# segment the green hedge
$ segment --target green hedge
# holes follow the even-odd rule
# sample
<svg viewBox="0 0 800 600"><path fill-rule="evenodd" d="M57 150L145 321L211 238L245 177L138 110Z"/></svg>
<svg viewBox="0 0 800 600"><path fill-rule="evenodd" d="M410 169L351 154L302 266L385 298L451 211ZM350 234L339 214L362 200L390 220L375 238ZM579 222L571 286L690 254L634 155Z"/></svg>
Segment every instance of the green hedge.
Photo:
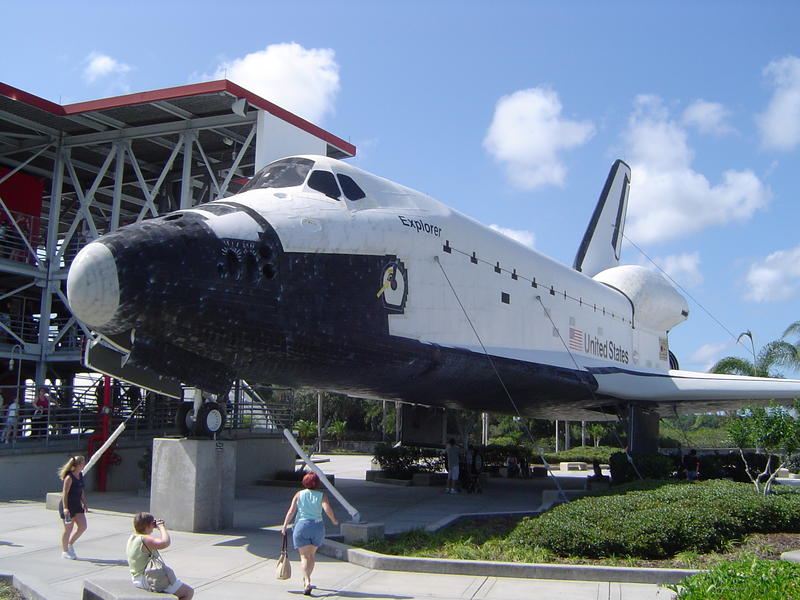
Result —
<svg viewBox="0 0 800 600"><path fill-rule="evenodd" d="M509 537L509 542L532 549L537 546L545 548L560 556L577 556L589 558L629 556L647 559L669 558L682 551L709 552L720 550L728 543L750 533L800 532L800 492L786 489L767 497L755 494L751 485L721 480L692 483L639 482L561 505L536 518L525 519Z"/></svg>
<svg viewBox="0 0 800 600"><path fill-rule="evenodd" d="M482 455L484 468L500 467L504 467L509 456L515 456L519 459L524 459L530 463L534 455L530 447L514 444L505 445L503 444L489 444L479 449Z"/></svg>
<svg viewBox="0 0 800 600"><path fill-rule="evenodd" d="M678 594L675 600L785 600L800 599L800 565L784 561L773 561L755 558L744 558L739 560L720 562L708 571L688 577L679 584L665 586Z"/></svg>
<svg viewBox="0 0 800 600"><path fill-rule="evenodd" d="M480 449L484 460L484 464L488 467L500 467L505 466L508 457L515 456L519 459L524 459L530 464L536 464L541 462L541 454L529 446L514 444L490 444ZM558 463L563 461L592 463L596 459L602 463L608 463L610 455L618 450L618 448L603 446L598 447L590 446L581 446L557 453L549 452L544 454L544 458L550 463Z"/></svg>
<svg viewBox="0 0 800 600"><path fill-rule="evenodd" d="M700 479L729 478L738 482L752 483L746 472L742 457L738 451L709 455L703 455L699 457L700 467L699 475ZM753 474L760 473L765 469L768 457L766 454L744 453ZM772 456L770 473L774 471L780 463L778 456Z"/></svg>
<svg viewBox="0 0 800 600"><path fill-rule="evenodd" d="M593 447L595 446L580 446L574 448L556 453L547 453L543 456L549 463L570 462L585 462L591 464L595 459L604 464L608 463L611 455L619 450L618 448L605 446ZM538 455L533 458L534 463L541 461Z"/></svg>
<svg viewBox="0 0 800 600"><path fill-rule="evenodd" d="M445 460L440 450L407 446L394 447L382 443L376 445L374 457L389 475L400 478L410 478L415 473L431 473L446 470Z"/></svg>
<svg viewBox="0 0 800 600"><path fill-rule="evenodd" d="M630 457L637 469L635 469L624 452L614 452L609 459L609 464L612 481L615 485L638 480L640 474L643 479L669 479L676 469L675 461L672 457L657 453L630 453Z"/></svg>

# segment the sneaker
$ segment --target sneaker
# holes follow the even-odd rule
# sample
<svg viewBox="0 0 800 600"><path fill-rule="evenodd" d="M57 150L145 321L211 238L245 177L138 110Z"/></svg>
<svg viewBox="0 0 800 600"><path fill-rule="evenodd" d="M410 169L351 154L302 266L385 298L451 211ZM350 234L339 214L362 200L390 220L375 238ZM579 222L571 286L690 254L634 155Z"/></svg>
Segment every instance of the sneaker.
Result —
<svg viewBox="0 0 800 600"><path fill-rule="evenodd" d="M77 559L78 558L75 552L73 545L69 545L68 548L67 553L71 555L69 556L73 559Z"/></svg>
<svg viewBox="0 0 800 600"><path fill-rule="evenodd" d="M64 551L66 552L62 552L61 555L62 559L76 560L75 559L76 557L68 552Z"/></svg>

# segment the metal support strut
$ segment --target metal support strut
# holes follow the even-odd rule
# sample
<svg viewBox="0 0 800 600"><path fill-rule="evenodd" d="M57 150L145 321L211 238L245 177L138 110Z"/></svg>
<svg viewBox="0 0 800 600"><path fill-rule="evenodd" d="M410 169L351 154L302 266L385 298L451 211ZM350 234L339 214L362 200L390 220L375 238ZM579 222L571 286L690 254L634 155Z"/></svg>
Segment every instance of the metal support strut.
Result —
<svg viewBox="0 0 800 600"><path fill-rule="evenodd" d="M323 472L311 459L300 446L293 435L288 429L284 428L283 433L290 444L311 470L317 475L328 490L339 502L345 508L352 518L353 523L362 523L360 512L353 507L342 495L336 488L332 486Z"/></svg>

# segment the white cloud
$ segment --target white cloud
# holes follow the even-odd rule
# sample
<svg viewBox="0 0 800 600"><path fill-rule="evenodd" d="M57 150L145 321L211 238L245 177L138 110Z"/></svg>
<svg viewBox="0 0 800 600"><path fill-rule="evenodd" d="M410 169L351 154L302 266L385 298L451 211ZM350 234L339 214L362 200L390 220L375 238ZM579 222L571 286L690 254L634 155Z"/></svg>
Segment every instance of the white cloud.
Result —
<svg viewBox="0 0 800 600"><path fill-rule="evenodd" d="M735 131L726 121L731 112L720 103L710 102L701 99L695 101L684 110L682 117L682 121L685 125L694 127L702 133L707 134L722 135Z"/></svg>
<svg viewBox="0 0 800 600"><path fill-rule="evenodd" d="M787 300L794 296L800 284L800 246L791 249L777 251L752 265L745 277L745 283L746 287L745 298L757 302L771 302Z"/></svg>
<svg viewBox="0 0 800 600"><path fill-rule="evenodd" d="M699 267L700 263L699 253L695 251L691 253L685 253L667 256L653 259L655 263L674 280L683 287L694 287L701 284L704 279ZM648 262L641 262L642 265L652 269L657 270L655 266Z"/></svg>
<svg viewBox="0 0 800 600"><path fill-rule="evenodd" d="M340 88L339 69L333 49L306 49L295 42L268 45L265 49L220 64L213 75L214 79L228 79L256 94L314 123L320 123L327 114L333 111L336 96Z"/></svg>
<svg viewBox="0 0 800 600"><path fill-rule="evenodd" d="M760 130L762 143L765 148L781 150L790 150L800 142L800 58L793 56L787 56L770 63L764 68L764 75L770 79L774 89L773 95L764 113L757 115L756 120Z"/></svg>
<svg viewBox="0 0 800 600"><path fill-rule="evenodd" d="M631 240L644 243L663 241L696 232L711 226L721 225L734 221L744 221L769 202L771 193L751 170L725 171L719 184L713 186L705 176L691 169L693 150L688 146L686 132L679 124L670 118L659 97L646 95L637 97L634 111L629 119L628 127L623 135L632 170L632 179L626 231Z"/></svg>
<svg viewBox="0 0 800 600"><path fill-rule="evenodd" d="M496 104L494 116L483 143L485 149L499 162L504 164L509 178L514 186L528 190L547 185L563 186L566 170L559 153L586 143L594 134L595 128L591 121L573 121L562 117L562 107L557 93L548 87L542 86L515 92L501 98Z"/></svg>
<svg viewBox="0 0 800 600"><path fill-rule="evenodd" d="M687 358L688 363L702 365L699 370L707 371L718 361L722 358L723 352L729 347L729 343L720 343L716 344L704 344Z"/></svg>
<svg viewBox="0 0 800 600"><path fill-rule="evenodd" d="M130 66L115 59L105 54L97 52L91 52L85 60L86 65L83 72L83 78L87 83L92 84L102 78L114 75L119 76L123 76L131 70Z"/></svg>
<svg viewBox="0 0 800 600"><path fill-rule="evenodd" d="M535 235L531 232L524 230L516 230L502 227L492 223L489 227L494 230L510 238L515 240L528 247L533 248L535 243Z"/></svg>

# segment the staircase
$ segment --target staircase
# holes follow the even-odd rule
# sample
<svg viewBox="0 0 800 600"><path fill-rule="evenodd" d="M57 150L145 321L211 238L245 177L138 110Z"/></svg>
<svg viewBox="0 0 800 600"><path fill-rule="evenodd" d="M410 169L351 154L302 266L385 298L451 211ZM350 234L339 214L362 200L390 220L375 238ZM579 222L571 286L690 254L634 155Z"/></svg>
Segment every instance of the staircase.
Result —
<svg viewBox="0 0 800 600"><path fill-rule="evenodd" d="M244 380L239 380L233 392L239 395L235 404L234 414L228 415L232 425L239 429L246 428L280 432L285 428L290 428L293 422L293 391L286 388L278 388L261 384L251 384Z"/></svg>

